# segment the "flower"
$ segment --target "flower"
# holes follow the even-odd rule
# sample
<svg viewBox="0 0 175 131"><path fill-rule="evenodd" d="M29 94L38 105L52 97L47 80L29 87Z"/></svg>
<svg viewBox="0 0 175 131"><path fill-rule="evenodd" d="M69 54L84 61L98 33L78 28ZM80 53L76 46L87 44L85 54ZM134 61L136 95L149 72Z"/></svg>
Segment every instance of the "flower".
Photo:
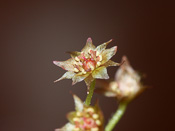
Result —
<svg viewBox="0 0 175 131"><path fill-rule="evenodd" d="M116 63L110 60L112 56L113 56L116 54L117 50L117 46L115 46L109 49L106 49L106 46L113 40L110 40L96 47L93 44L91 38L88 38L85 47L80 51L82 52L73 51L75 52L69 52L72 58L69 59L65 61L53 61L54 64L62 68L67 71L62 77L55 81L55 82L59 81L63 79L72 79L72 85L76 84L76 83L84 80L88 88L90 86L91 82L95 79L107 79L109 78L106 67L111 66L117 66L121 64L117 63Z"/></svg>
<svg viewBox="0 0 175 131"><path fill-rule="evenodd" d="M92 106L88 106L84 105L80 98L75 95L73 95L75 106L75 111L68 113L67 117L69 121L68 123L64 125L61 129L57 129L54 131L102 131L103 129L103 115L97 103L94 107Z"/></svg>
<svg viewBox="0 0 175 131"><path fill-rule="evenodd" d="M137 72L133 69L129 63L129 62L126 56L123 56L122 59L123 63L124 62L120 67L116 73L115 77L115 81L113 81L109 83L106 84L106 87L97 89L97 92L100 92L104 94L105 96L110 97L117 97L118 100L131 100L144 90L145 88L141 83L141 78Z"/></svg>

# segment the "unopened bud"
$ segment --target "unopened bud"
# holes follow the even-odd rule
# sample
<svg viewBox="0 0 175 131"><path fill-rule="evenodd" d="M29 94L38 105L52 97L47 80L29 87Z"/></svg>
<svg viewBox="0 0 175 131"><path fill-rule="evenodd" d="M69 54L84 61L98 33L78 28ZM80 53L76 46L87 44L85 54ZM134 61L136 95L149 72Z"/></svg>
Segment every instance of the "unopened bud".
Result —
<svg viewBox="0 0 175 131"><path fill-rule="evenodd" d="M73 119L74 123L75 121L79 121L80 119L76 117L74 118Z"/></svg>

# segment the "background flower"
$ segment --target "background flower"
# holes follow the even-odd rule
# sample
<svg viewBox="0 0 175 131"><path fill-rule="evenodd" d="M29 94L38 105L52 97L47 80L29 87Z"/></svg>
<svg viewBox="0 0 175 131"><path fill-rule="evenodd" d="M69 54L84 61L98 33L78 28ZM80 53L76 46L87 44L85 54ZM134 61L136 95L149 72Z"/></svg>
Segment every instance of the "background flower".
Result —
<svg viewBox="0 0 175 131"><path fill-rule="evenodd" d="M130 100L137 96L137 95L145 89L143 85L141 83L141 78L139 74L132 68L126 56L123 56L122 58L122 62L124 62L117 71L115 75L115 81L112 81L108 83L102 84L103 88L100 88L96 90L96 91L104 94L105 96L110 97L117 97L118 100ZM105 85L107 86L104 86Z"/></svg>

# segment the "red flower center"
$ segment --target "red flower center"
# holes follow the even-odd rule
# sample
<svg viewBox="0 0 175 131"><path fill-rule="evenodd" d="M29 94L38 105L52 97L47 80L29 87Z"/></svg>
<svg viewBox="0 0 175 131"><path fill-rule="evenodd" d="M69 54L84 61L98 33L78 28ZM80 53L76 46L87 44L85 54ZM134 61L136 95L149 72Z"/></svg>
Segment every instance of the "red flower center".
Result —
<svg viewBox="0 0 175 131"><path fill-rule="evenodd" d="M86 59L85 60L83 63L83 67L85 71L90 72L90 71L95 69L96 65L96 61L94 59L90 58Z"/></svg>

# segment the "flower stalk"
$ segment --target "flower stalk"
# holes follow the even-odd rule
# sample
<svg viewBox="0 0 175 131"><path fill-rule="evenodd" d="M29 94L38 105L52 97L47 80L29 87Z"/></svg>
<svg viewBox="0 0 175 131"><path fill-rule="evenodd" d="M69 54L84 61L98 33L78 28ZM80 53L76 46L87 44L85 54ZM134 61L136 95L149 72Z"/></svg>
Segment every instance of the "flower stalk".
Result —
<svg viewBox="0 0 175 131"><path fill-rule="evenodd" d="M85 102L85 103L88 107L90 105L93 94L95 86L96 81L95 80L91 83L89 91L87 92L87 96Z"/></svg>
<svg viewBox="0 0 175 131"><path fill-rule="evenodd" d="M121 66L116 73L114 81L110 82L106 82L101 84L102 88L96 88L96 92L103 94L108 97L112 97L116 98L119 102L118 108L112 117L109 121L105 128L105 131L112 131L124 114L128 104L131 101L142 92L146 88L141 83L141 76L133 69L128 60L126 56L123 56L121 63L116 63L110 59L116 54L117 50L117 46L111 47L113 48L106 49L107 45L113 40L110 40L96 47L92 42L92 38L88 38L85 47L80 51L69 51L71 58L65 61L53 61L54 64L62 68L67 71L63 76L55 81L53 82L57 82L64 79L72 79L72 85L82 81L85 81L87 88L87 95L84 103L78 96L73 94L74 101L75 105L75 110L67 114L67 119L70 121L62 127L55 130L56 131L104 131L104 117L102 112L98 105L98 101L95 106L91 106L91 100L95 89L96 79L109 79L107 71L107 67L112 66Z"/></svg>
<svg viewBox="0 0 175 131"><path fill-rule="evenodd" d="M128 102L124 101L120 103L118 108L114 115L113 116L109 121L106 127L105 126L105 131L112 131L115 126L119 121L125 112L126 108L128 104Z"/></svg>

